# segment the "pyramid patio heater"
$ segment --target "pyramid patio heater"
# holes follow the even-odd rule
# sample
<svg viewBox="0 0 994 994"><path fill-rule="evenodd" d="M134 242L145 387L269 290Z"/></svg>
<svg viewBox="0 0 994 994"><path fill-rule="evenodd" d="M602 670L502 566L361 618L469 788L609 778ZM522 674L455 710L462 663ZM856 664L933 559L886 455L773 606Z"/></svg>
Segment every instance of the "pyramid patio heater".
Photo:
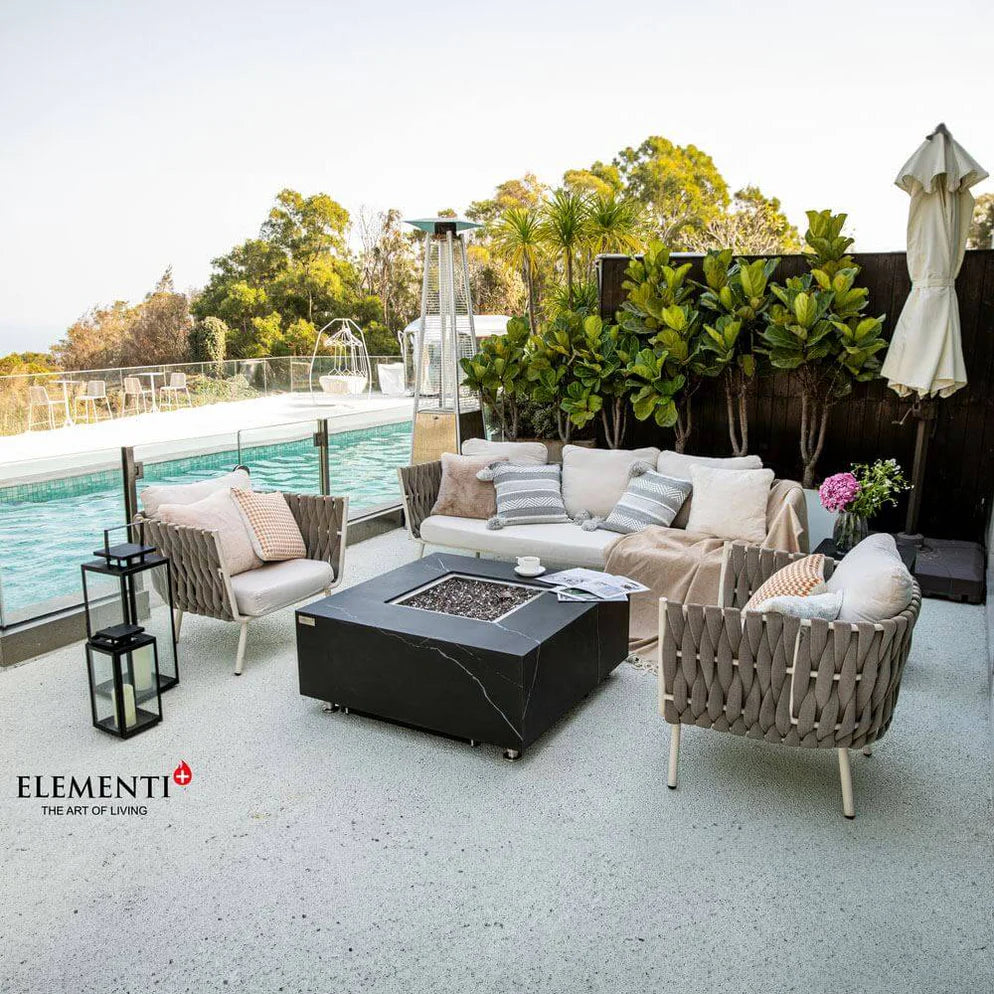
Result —
<svg viewBox="0 0 994 994"><path fill-rule="evenodd" d="M464 439L484 436L483 415L479 397L466 387L459 359L474 355L477 350L465 241L462 232L480 226L458 218L411 219L408 223L426 233L420 321L414 348L414 414L412 436L412 464L437 461L443 452L459 453Z"/></svg>

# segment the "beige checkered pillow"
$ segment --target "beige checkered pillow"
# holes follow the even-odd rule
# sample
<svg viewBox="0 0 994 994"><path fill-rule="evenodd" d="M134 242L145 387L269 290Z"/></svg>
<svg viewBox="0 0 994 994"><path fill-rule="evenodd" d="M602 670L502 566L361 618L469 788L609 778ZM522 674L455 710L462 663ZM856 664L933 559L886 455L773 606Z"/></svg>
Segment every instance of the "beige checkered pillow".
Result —
<svg viewBox="0 0 994 994"><path fill-rule="evenodd" d="M825 590L824 569L824 555L816 553L795 561L782 568L772 575L757 589L744 607L744 611L756 611L766 601L773 597L792 596L804 597L821 593Z"/></svg>
<svg viewBox="0 0 994 994"><path fill-rule="evenodd" d="M232 488L231 494L245 522L256 555L265 562L278 561L302 558L306 557L306 549L301 532L281 492L261 492Z"/></svg>

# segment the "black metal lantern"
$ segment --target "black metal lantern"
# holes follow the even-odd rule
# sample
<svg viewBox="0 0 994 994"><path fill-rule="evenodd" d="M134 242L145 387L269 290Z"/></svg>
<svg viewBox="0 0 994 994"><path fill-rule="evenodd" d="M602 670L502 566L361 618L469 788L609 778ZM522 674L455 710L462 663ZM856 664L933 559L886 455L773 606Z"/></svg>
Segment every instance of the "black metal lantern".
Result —
<svg viewBox="0 0 994 994"><path fill-rule="evenodd" d="M97 728L122 738L131 737L160 722L162 717L159 669L155 638L145 633L140 626L124 624L100 630L87 640L86 647L93 724Z"/></svg>
<svg viewBox="0 0 994 994"><path fill-rule="evenodd" d="M87 636L92 643L102 631L128 626L140 629L144 636L158 642L156 649L158 690L165 691L178 684L179 680L170 561L153 547L140 543L139 525L122 525L127 531L127 541L111 546L110 533L121 530L117 528L104 531L104 547L93 552L99 558L81 565ZM153 612L153 607L161 601L166 610Z"/></svg>

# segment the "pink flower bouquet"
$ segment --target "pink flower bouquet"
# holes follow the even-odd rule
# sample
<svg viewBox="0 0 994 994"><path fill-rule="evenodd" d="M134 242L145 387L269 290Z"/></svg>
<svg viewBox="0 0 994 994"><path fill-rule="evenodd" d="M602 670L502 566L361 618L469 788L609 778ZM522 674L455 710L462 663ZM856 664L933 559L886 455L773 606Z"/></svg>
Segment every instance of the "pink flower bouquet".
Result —
<svg viewBox="0 0 994 994"><path fill-rule="evenodd" d="M841 512L846 510L859 494L861 489L860 483L851 472L842 472L826 478L819 489L819 495L822 506L831 512Z"/></svg>

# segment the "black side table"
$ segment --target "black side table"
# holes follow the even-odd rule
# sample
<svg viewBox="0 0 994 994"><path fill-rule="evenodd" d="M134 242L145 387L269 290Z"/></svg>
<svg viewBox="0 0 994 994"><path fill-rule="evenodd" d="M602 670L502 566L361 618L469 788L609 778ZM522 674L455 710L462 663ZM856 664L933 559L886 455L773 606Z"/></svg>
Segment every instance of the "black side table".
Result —
<svg viewBox="0 0 994 994"><path fill-rule="evenodd" d="M910 572L914 573L915 564L918 551L918 547L911 543L899 541L896 536L897 548L902 560ZM843 558L837 553L834 541L830 538L825 538L813 551L834 559Z"/></svg>

